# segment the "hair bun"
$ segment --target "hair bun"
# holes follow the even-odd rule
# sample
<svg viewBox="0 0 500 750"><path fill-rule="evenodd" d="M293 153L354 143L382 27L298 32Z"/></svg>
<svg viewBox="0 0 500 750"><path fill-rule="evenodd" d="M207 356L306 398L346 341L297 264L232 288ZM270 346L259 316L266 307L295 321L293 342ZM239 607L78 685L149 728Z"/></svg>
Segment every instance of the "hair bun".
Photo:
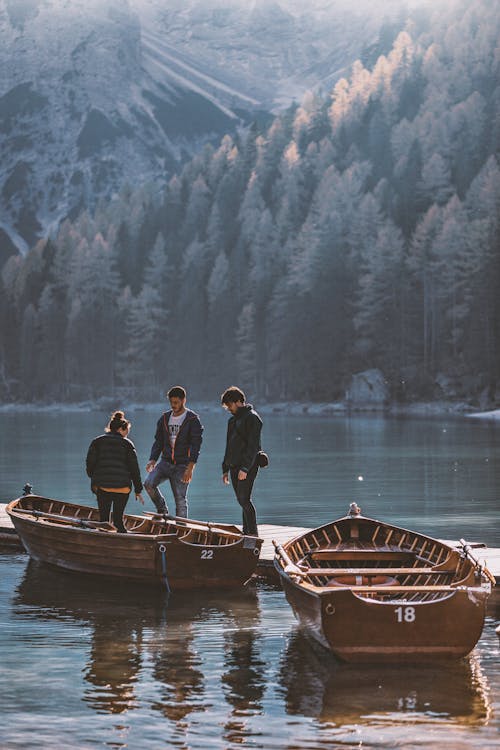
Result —
<svg viewBox="0 0 500 750"><path fill-rule="evenodd" d="M104 431L111 432L116 432L121 429L130 429L131 423L126 419L123 411L119 410L113 413L110 419L107 427Z"/></svg>

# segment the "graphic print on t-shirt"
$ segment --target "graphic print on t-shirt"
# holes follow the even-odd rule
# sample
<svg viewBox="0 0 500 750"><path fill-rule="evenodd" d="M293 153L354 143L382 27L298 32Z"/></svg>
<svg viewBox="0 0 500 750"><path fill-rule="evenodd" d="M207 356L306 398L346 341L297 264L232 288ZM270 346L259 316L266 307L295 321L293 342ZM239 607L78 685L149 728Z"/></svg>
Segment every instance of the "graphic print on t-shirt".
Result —
<svg viewBox="0 0 500 750"><path fill-rule="evenodd" d="M172 450L174 449L178 433L180 428L184 421L186 417L187 411L177 417L171 414L168 421L168 431L169 439Z"/></svg>

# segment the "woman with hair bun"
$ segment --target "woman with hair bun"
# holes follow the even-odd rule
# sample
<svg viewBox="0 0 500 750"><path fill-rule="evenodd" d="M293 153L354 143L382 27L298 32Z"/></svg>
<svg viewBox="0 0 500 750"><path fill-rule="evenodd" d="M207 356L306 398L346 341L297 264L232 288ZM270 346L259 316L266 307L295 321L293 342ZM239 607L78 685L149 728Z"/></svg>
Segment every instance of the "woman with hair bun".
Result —
<svg viewBox="0 0 500 750"><path fill-rule="evenodd" d="M127 437L132 424L125 418L124 412L116 411L111 417L104 433L93 440L89 447L86 460L86 471L91 480L91 487L97 498L101 521L109 521L111 508L113 512L113 522L119 533L127 533L123 521L123 515L133 483L137 502L144 503L141 493L143 489L135 446Z"/></svg>

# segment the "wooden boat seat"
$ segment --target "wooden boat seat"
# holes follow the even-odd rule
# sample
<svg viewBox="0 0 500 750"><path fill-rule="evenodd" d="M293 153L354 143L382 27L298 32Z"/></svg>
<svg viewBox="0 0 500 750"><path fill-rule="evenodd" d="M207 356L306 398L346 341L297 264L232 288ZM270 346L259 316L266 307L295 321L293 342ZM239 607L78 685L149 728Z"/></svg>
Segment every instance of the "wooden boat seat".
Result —
<svg viewBox="0 0 500 750"><path fill-rule="evenodd" d="M311 575L343 576L348 575L374 576L387 575L391 576L396 575L451 575L455 573L455 570L436 569L428 567L408 567L394 568L388 567L386 568L312 568L308 569L304 568L304 574Z"/></svg>
<svg viewBox="0 0 500 750"><path fill-rule="evenodd" d="M309 559L316 560L327 558L333 560L344 560L360 558L369 561L378 561L391 560L401 562L409 562L415 560L415 555L402 551L363 549L361 548L350 549L328 548L318 550L309 552L307 556Z"/></svg>
<svg viewBox="0 0 500 750"><path fill-rule="evenodd" d="M443 584L439 585L391 586L385 586L383 589L383 593L409 593L409 594L417 592L454 592L458 590L456 586ZM362 585L360 586L348 586L347 588L356 592L357 593L363 593L361 592L371 593L376 590L376 587L371 587Z"/></svg>

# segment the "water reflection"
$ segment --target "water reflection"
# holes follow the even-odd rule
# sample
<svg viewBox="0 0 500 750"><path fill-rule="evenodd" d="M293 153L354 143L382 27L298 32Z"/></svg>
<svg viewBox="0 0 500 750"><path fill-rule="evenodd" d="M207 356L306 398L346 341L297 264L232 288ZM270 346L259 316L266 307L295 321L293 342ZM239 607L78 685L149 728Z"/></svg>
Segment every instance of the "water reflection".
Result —
<svg viewBox="0 0 500 750"><path fill-rule="evenodd" d="M152 703L152 709L159 712L165 717L175 722L182 722L192 711L204 709L204 678L201 670L202 660L198 652L193 625L186 610L189 602L182 601L170 602L165 629L156 629L149 645L149 654L152 661L152 677L160 685L159 698Z"/></svg>
<svg viewBox="0 0 500 750"><path fill-rule="evenodd" d="M135 684L142 666L143 634L144 628L151 623L159 623L165 619L166 601L138 587L127 587L123 584L93 579L87 576L59 571L30 560L26 568L25 574L15 594L14 603L17 613L25 617L46 620L76 620L87 626L90 632L88 661L83 673L88 686L82 698L98 712L119 714L136 707Z"/></svg>
<svg viewBox="0 0 500 750"><path fill-rule="evenodd" d="M142 630L117 619L113 616L107 616L94 623L88 666L84 673L85 680L91 685L85 692L84 699L98 712L119 714L137 706L134 688L142 663Z"/></svg>
<svg viewBox="0 0 500 750"><path fill-rule="evenodd" d="M498 607L493 606L473 660L431 668L364 668L343 666L293 628L293 617L281 591L261 584L256 590L220 594L175 595L169 601L155 592L105 583L27 562L21 555L0 556L0 579L3 641L1 681L3 723L0 732L0 747L125 747L152 750L165 747L218 750L245 747L298 750L339 747L402 748L431 747L494 748L498 740L498 710L488 719L491 704L497 709L499 692Z"/></svg>
<svg viewBox="0 0 500 750"><path fill-rule="evenodd" d="M169 597L156 591L59 571L30 560L14 595L13 610L18 617L40 620L72 620L87 628L85 636L89 645L83 676L85 685L82 700L98 713L121 714L144 706L142 694L146 685L147 704L150 709L174 723L174 731L184 735L188 714L209 710L212 698L206 695L205 674L217 673L226 702L232 707L225 731L232 739L245 733L244 724L235 718L249 712L259 712L265 687L265 662L259 657L258 640L260 613L255 589L217 593L212 591L178 593Z"/></svg>
<svg viewBox="0 0 500 750"><path fill-rule="evenodd" d="M248 718L263 711L262 701L265 691L266 680L265 676L266 664L260 654L259 641L260 612L257 599L254 608L234 608L232 614L232 621L224 631L224 670L221 678L224 688L225 699L231 707L231 712L225 723L223 737L229 743L244 744L251 734L248 728Z"/></svg>
<svg viewBox="0 0 500 750"><path fill-rule="evenodd" d="M288 714L309 716L339 726L380 723L397 724L404 722L429 724L444 723L470 725L482 725L487 723L491 713L487 682L482 672L478 657L473 655L469 659L446 664L393 666L375 665L358 666L340 664L327 652L300 631L295 631L291 636L280 666L280 684L284 693L285 707Z"/></svg>

